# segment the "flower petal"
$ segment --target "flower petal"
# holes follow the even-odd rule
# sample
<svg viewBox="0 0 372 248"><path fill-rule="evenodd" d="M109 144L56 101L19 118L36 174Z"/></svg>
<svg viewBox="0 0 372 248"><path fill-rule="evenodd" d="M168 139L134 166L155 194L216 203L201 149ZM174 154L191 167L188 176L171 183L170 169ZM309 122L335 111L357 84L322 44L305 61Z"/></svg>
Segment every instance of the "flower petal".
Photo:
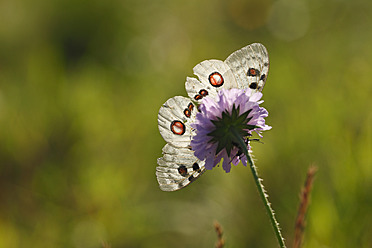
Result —
<svg viewBox="0 0 372 248"><path fill-rule="evenodd" d="M208 97L204 97L199 107L200 112L197 113L195 122L191 125L195 130L196 134L191 141L191 147L194 152L195 156L202 160L205 160L205 165L206 169L213 169L223 158L222 167L228 173L231 169L231 163L237 165L241 160L244 165L248 165L246 155L242 154L231 132L231 127L236 131L232 132L241 135L247 145L247 149L250 150L249 138L254 130L262 138L261 131L265 131L272 128L265 124L265 119L268 115L268 111L264 108L258 105L264 101L260 100L263 97L261 92L253 92L249 89L241 90L243 89L223 89L218 92L217 98Z"/></svg>

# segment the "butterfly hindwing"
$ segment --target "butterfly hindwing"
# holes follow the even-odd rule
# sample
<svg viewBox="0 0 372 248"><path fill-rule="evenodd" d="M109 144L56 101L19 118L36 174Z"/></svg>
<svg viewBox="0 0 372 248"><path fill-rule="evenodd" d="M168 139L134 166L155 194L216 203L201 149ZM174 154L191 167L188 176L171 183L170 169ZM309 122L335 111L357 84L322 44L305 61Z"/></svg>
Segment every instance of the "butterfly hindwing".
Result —
<svg viewBox="0 0 372 248"><path fill-rule="evenodd" d="M175 96L175 97L168 99L162 106L159 111L158 118L158 125L160 133L165 141L177 147L189 147L190 145L193 130L190 125L195 119L197 109L189 98L184 97L180 96Z"/></svg>
<svg viewBox="0 0 372 248"><path fill-rule="evenodd" d="M159 158L157 162L159 166L156 169L156 174L161 190L166 191L174 191L182 188L186 186L192 182L204 173L205 169L204 165L205 163L194 156L194 152L188 148L182 148L173 146L169 144L166 144L163 149L163 157Z"/></svg>
<svg viewBox="0 0 372 248"><path fill-rule="evenodd" d="M208 95L213 97L217 96L217 92L223 88L232 89L230 88L235 88L238 86L233 75L232 71L228 65L222 61L218 60L205 60L197 65L193 69L194 73L199 79L187 77L185 85L187 93L191 99L197 102L201 102L202 98Z"/></svg>
<svg viewBox="0 0 372 248"><path fill-rule="evenodd" d="M248 87L255 91L262 91L266 81L268 73L269 67L269 59L268 54L266 48L262 44L258 43L254 43L236 51L229 56L225 61L225 62L232 70L236 79L239 88L243 89Z"/></svg>

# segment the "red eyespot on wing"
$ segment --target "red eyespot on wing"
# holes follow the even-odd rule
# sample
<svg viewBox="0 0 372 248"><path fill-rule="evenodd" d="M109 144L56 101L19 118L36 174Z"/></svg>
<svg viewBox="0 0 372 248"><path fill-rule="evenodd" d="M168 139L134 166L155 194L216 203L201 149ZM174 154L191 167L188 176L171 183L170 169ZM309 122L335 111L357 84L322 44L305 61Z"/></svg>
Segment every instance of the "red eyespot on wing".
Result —
<svg viewBox="0 0 372 248"><path fill-rule="evenodd" d="M176 120L174 122L173 120L170 126L171 131L175 134L178 135L183 135L185 133L186 129L185 125L180 121Z"/></svg>
<svg viewBox="0 0 372 248"><path fill-rule="evenodd" d="M179 174L185 177L187 176L187 170L186 166L182 165L180 166L179 166L178 170Z"/></svg>
<svg viewBox="0 0 372 248"><path fill-rule="evenodd" d="M191 112L192 111L194 107L195 106L191 103L188 104L188 108Z"/></svg>
<svg viewBox="0 0 372 248"><path fill-rule="evenodd" d="M199 91L199 94L203 96L203 97L208 95L208 91L204 89L203 89Z"/></svg>
<svg viewBox="0 0 372 248"><path fill-rule="evenodd" d="M260 71L257 69L253 68L249 68L247 74L247 76L256 76L260 74Z"/></svg>
<svg viewBox="0 0 372 248"><path fill-rule="evenodd" d="M203 98L203 96L199 94L195 95L194 98L195 100L199 100Z"/></svg>
<svg viewBox="0 0 372 248"><path fill-rule="evenodd" d="M208 78L211 85L215 87L219 87L223 85L224 81L224 80L221 74L217 72L214 72L208 76L210 77Z"/></svg>
<svg viewBox="0 0 372 248"><path fill-rule="evenodd" d="M191 110L187 108L188 109L184 109L184 114L186 117L190 117L191 115Z"/></svg>

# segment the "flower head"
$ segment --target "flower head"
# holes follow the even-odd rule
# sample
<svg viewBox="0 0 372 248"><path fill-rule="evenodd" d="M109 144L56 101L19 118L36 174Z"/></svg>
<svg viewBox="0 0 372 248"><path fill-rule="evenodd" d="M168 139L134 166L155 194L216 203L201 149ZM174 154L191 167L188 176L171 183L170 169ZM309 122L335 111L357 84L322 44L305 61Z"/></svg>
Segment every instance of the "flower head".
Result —
<svg viewBox="0 0 372 248"><path fill-rule="evenodd" d="M262 95L260 92L254 92L249 89L242 90L240 89L231 89L229 90L223 89L219 91L216 99L209 97L204 98L199 108L200 112L196 116L196 120L191 126L197 131L191 142L191 146L195 156L202 160L205 160L205 165L206 169L211 169L217 165L223 157L223 162L222 166L225 171L229 172L231 168L231 163L236 165L241 161L245 166L248 160L239 147L239 139L243 139L249 151L250 149L249 138L254 130L262 138L260 132L271 129L271 127L265 124L265 118L269 115L265 108L259 106Z"/></svg>

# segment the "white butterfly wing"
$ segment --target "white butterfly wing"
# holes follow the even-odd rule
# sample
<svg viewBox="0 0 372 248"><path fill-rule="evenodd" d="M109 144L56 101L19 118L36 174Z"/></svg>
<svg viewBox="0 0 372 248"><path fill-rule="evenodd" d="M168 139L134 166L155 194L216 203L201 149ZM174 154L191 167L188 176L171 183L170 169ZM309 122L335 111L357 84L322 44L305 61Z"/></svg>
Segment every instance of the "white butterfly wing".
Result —
<svg viewBox="0 0 372 248"><path fill-rule="evenodd" d="M175 147L169 144L166 144L163 149L163 157L159 158L157 162L159 166L156 169L156 174L159 185L161 190L166 191L173 191L178 190L186 186L192 182L205 172L204 161L200 160L194 156L194 152L190 148L185 148Z"/></svg>
<svg viewBox="0 0 372 248"><path fill-rule="evenodd" d="M232 70L236 79L239 88L244 89L248 87L256 91L262 91L266 81L268 73L269 67L269 60L268 53L266 49L262 44L258 43L254 43L236 51L229 56L225 61L225 62Z"/></svg>
<svg viewBox="0 0 372 248"><path fill-rule="evenodd" d="M195 119L197 109L189 98L184 97L180 96L175 96L175 97L168 99L162 106L159 111L158 118L158 125L160 133L165 141L177 147L189 147L193 133L192 129L190 125Z"/></svg>
<svg viewBox="0 0 372 248"><path fill-rule="evenodd" d="M197 109L193 102L188 98L180 96L176 96L167 100L162 106L159 111L158 118L158 124L159 130L162 136L167 143L163 149L163 156L157 160L159 166L156 169L156 174L160 188L164 191L174 191L184 187L196 179L205 171L204 162L194 156L194 151L191 150L190 144L193 134L193 128L189 125L195 121Z"/></svg>
<svg viewBox="0 0 372 248"><path fill-rule="evenodd" d="M194 73L199 79L188 77L185 84L186 90L190 98L197 102L201 102L202 98L208 95L213 97L217 96L217 92L223 88L229 89L238 87L234 76L231 69L227 64L222 61L218 60L207 60L200 63L193 68Z"/></svg>

